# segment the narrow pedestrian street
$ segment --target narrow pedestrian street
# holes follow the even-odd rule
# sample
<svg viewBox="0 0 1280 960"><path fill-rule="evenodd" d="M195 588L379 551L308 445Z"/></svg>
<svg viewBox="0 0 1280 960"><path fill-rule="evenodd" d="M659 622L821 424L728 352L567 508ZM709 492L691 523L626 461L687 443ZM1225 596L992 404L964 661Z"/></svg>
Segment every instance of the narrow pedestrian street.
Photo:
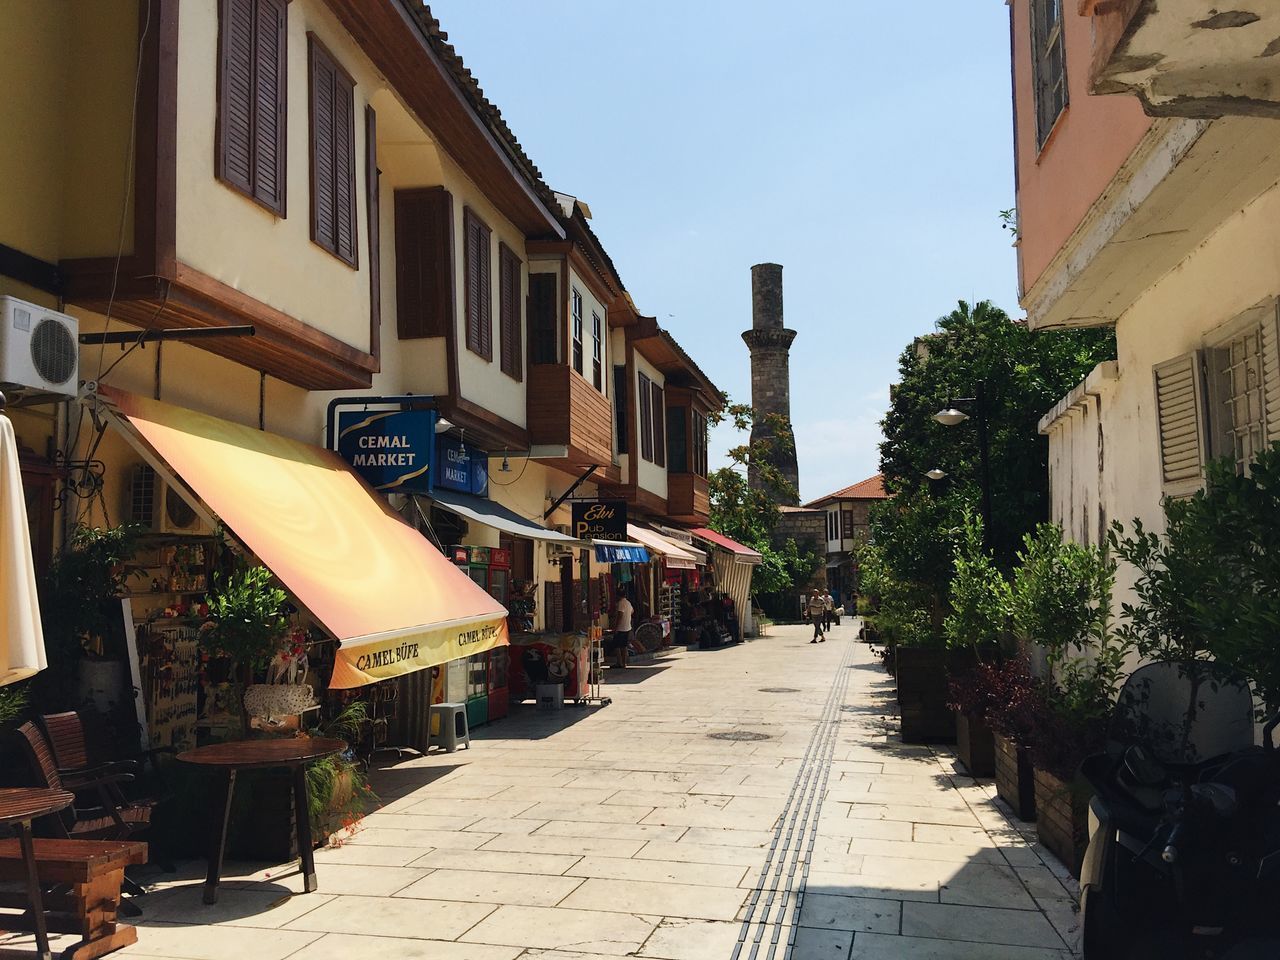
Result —
<svg viewBox="0 0 1280 960"><path fill-rule="evenodd" d="M387 957L471 960L588 960L601 955L685 960L765 958L889 960L1047 960L1068 957L1074 916L1062 868L1020 834L993 803L991 787L956 774L950 753L900 744L893 727L893 683L847 618L824 645L810 645L806 626L773 626L766 637L727 650L675 652L652 664L607 673L609 706L541 713L528 709L480 731L470 749L399 762L390 754L374 782L384 802L343 845L318 851L319 892L303 896L296 867L228 863L217 905L201 904L202 861L155 878L156 892L145 898L139 942L121 955L211 960L358 960Z"/></svg>

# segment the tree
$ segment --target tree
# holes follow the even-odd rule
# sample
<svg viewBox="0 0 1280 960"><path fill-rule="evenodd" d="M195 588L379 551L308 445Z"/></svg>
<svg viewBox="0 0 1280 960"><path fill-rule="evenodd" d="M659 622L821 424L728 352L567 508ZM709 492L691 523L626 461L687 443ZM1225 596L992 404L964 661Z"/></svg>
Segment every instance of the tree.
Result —
<svg viewBox="0 0 1280 960"><path fill-rule="evenodd" d="M871 528L887 575L914 585L928 607L928 618L939 641L947 612L955 549L961 542L965 512L977 512L980 499L980 457L974 417L957 427L946 428L932 420L937 411L982 390L988 424L992 511L988 538L997 567L1011 571L1024 536L1049 517L1048 445L1038 432L1038 419L1098 363L1115 356L1114 334L1108 330L1031 332L1024 322L1014 321L987 300L972 306L962 300L954 311L938 320L936 332L916 339L899 357L899 381L892 391L890 408L882 424L881 467L891 498L873 508ZM946 471L946 479L934 482L923 479L926 471L936 468Z"/></svg>
<svg viewBox="0 0 1280 960"><path fill-rule="evenodd" d="M777 502L795 497L795 489L770 462L769 453L793 446L791 427L786 418L769 414L764 420L771 428L767 437L735 446L727 452L732 465L712 471L708 477L711 528L761 553L764 559L754 572L752 581L753 593L757 596L782 593L808 581L825 558L816 555L809 545L799 546L793 538L776 545L772 536L779 517ZM722 411L713 417L714 422L731 421L735 429L749 434L755 415L750 405L726 403ZM746 468L753 460L763 488L753 488L747 483Z"/></svg>

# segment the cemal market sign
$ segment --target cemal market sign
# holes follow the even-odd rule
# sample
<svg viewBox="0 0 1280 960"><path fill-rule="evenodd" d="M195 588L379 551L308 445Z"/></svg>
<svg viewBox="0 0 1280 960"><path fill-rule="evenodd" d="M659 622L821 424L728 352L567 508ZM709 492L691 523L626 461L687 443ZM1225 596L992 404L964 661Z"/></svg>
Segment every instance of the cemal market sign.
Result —
<svg viewBox="0 0 1280 960"><path fill-rule="evenodd" d="M571 502L572 535L578 539L590 540L594 539L603 540L625 541L627 537L627 509L625 500L592 500Z"/></svg>
<svg viewBox="0 0 1280 960"><path fill-rule="evenodd" d="M379 411L339 412L337 451L372 487L379 491L405 493L428 493L431 483L437 414L436 410L414 410L410 411Z"/></svg>

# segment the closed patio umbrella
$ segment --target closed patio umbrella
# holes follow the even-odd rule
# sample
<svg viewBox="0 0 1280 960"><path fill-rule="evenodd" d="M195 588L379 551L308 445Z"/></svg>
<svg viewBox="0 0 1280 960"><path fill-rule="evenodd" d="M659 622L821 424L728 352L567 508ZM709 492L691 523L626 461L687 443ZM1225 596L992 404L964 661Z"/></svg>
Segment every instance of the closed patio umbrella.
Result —
<svg viewBox="0 0 1280 960"><path fill-rule="evenodd" d="M37 594L31 544L15 432L9 419L0 412L0 686L32 676L47 666ZM5 402L0 394L0 411Z"/></svg>

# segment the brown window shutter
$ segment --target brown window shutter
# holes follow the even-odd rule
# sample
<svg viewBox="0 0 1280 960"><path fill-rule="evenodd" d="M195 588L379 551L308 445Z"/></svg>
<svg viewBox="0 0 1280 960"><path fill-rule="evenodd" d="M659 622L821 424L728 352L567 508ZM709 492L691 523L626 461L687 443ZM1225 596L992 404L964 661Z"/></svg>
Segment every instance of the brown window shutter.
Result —
<svg viewBox="0 0 1280 960"><path fill-rule="evenodd" d="M253 70L255 53L254 42L255 0L220 0L219 61L215 169L216 176L247 195L253 193L253 119L254 97Z"/></svg>
<svg viewBox="0 0 1280 960"><path fill-rule="evenodd" d="M643 373L638 373L638 402L640 445L640 455L645 461L653 462L654 458L653 443L652 404L651 380Z"/></svg>
<svg viewBox="0 0 1280 960"><path fill-rule="evenodd" d="M375 357L380 357L381 298L380 255L381 238L380 229L380 195L377 150L376 114L371 106L365 105L365 135L366 141L365 168L368 248L368 264L370 287L370 353Z"/></svg>
<svg viewBox="0 0 1280 960"><path fill-rule="evenodd" d="M312 239L320 246L354 267L358 266L355 187L354 125L354 82L340 67L314 35L310 35L309 66L311 94Z"/></svg>
<svg viewBox="0 0 1280 960"><path fill-rule="evenodd" d="M287 0L257 0L256 33L255 38L253 195L255 199L283 216L285 211L285 187L287 76L286 66L287 24Z"/></svg>
<svg viewBox="0 0 1280 960"><path fill-rule="evenodd" d="M559 362L557 328L558 322L557 299L557 279L554 273L531 273L529 277L528 312L531 353L530 362L534 364L553 364Z"/></svg>
<svg viewBox="0 0 1280 960"><path fill-rule="evenodd" d="M666 466L665 423L664 390L655 382L651 384L653 413L652 418L654 436L653 439L654 459L655 464L659 466Z"/></svg>
<svg viewBox="0 0 1280 960"><path fill-rule="evenodd" d="M520 308L520 294L521 262L514 252L504 244L500 244L500 276L499 280L500 298L500 355L502 371L520 381L523 375L522 352L522 320Z"/></svg>
<svg viewBox="0 0 1280 960"><path fill-rule="evenodd" d="M445 336L454 316L453 202L450 193L439 188L396 190L394 195L396 256L397 328L400 339L413 339Z"/></svg>
<svg viewBox="0 0 1280 960"><path fill-rule="evenodd" d="M464 213L465 253L464 274L466 278L466 344L468 349L486 359L492 359L492 318L491 311L492 291L490 267L490 230L469 208Z"/></svg>

